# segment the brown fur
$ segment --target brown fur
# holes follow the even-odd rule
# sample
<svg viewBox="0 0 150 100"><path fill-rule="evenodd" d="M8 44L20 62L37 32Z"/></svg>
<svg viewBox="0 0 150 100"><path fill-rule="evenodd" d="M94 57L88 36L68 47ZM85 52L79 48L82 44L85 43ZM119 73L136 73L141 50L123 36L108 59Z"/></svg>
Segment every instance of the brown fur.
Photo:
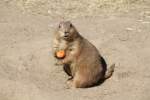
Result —
<svg viewBox="0 0 150 100"><path fill-rule="evenodd" d="M76 88L83 88L92 86L96 84L99 80L109 78L112 74L114 70L114 66L113 66L105 73L106 69L103 67L101 59L101 56L95 46L93 45L86 39L81 36L76 29L72 24L70 21L64 21L60 23L54 35L55 35L53 49L53 53L57 61L56 64L59 65L64 65L64 69L67 74L72 77L68 82L68 84ZM66 57L63 59L58 59L56 56L57 49L58 50L62 49L65 50L66 53Z"/></svg>

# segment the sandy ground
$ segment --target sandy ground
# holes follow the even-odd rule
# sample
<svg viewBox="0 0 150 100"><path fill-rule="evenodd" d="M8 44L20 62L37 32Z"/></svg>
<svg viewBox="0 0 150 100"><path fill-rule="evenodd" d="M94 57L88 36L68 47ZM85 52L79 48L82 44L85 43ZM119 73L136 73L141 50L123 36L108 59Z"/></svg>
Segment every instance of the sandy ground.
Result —
<svg viewBox="0 0 150 100"><path fill-rule="evenodd" d="M28 13L23 13L14 6L7 5L6 3L0 2L0 100L150 100L150 33L150 8L144 8L139 10L135 10L124 13L120 13L106 14L100 16L94 17L80 17L72 19L72 21L75 25L81 34L94 44L99 50L105 59L109 67L113 63L117 64L116 65L115 71L112 77L99 86L91 88L83 89L67 89L66 86L67 75L63 71L61 66L55 66L51 52L51 42L52 38L53 30L59 22L58 18L52 19L48 16L27 14Z"/></svg>

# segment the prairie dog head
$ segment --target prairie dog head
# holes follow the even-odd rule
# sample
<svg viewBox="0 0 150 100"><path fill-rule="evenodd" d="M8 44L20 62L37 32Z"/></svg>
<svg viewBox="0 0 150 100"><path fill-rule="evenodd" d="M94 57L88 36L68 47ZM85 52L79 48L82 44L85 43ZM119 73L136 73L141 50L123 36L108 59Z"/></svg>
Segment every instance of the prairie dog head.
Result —
<svg viewBox="0 0 150 100"><path fill-rule="evenodd" d="M60 21L58 28L57 27L57 32L55 34L59 37L65 40L71 40L75 39L78 35L78 33L76 29L73 24L69 21L62 21L61 23Z"/></svg>

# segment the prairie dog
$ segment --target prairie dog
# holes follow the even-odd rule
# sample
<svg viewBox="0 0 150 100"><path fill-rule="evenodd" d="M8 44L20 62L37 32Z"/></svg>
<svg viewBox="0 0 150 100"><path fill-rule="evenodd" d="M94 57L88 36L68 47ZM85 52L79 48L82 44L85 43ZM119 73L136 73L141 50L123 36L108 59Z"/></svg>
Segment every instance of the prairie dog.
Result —
<svg viewBox="0 0 150 100"><path fill-rule="evenodd" d="M67 82L69 85L69 86L77 88L83 88L90 87L96 84L101 80L107 79L107 78L111 77L112 74L114 70L114 66L116 65L111 66L106 72L106 68L104 68L102 58L99 52L96 47L92 44L86 39L80 35L73 24L69 21L62 21L57 28L55 33L54 34L53 50L53 54L57 61L58 66L59 65L63 65L64 67L65 72L70 76L73 77ZM56 52L59 50L64 50L66 54L66 56L62 59L58 59L56 56Z"/></svg>

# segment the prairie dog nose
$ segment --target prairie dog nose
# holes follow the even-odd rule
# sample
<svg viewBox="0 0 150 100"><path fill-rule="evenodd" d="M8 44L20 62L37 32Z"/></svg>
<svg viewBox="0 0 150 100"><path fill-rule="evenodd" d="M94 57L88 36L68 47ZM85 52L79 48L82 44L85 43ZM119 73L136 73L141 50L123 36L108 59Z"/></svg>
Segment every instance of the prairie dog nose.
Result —
<svg viewBox="0 0 150 100"><path fill-rule="evenodd" d="M69 35L69 32L65 32L65 35Z"/></svg>

